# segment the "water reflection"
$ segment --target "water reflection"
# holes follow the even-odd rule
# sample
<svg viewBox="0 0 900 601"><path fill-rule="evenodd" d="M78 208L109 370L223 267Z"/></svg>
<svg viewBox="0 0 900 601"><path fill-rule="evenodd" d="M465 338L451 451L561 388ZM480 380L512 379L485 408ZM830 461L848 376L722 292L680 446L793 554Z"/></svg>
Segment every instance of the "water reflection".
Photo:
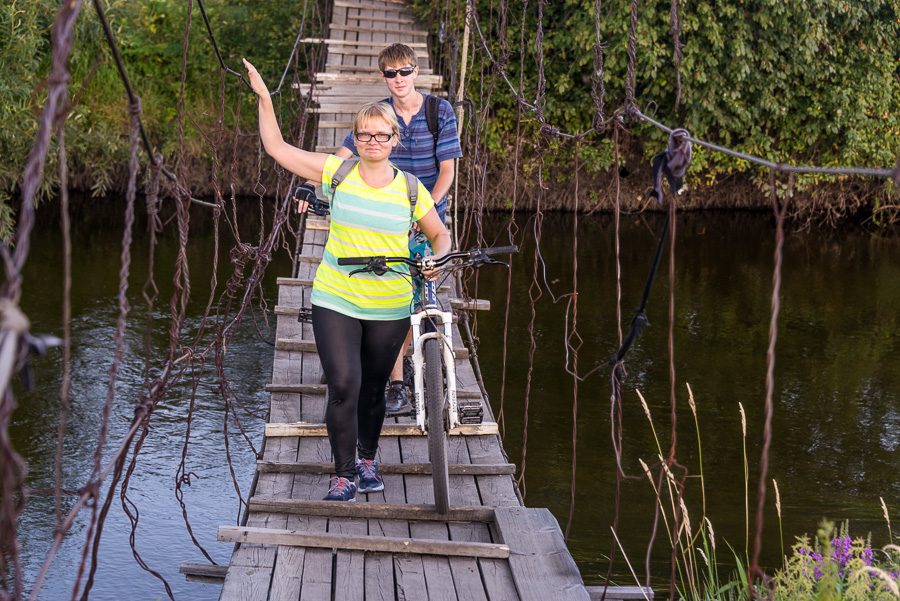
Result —
<svg viewBox="0 0 900 601"><path fill-rule="evenodd" d="M896 453L900 428L897 316L900 312L900 245L896 239L855 231L806 231L789 234L786 246L770 475L780 482L785 538L813 530L821 516L852 520L851 533L863 535L871 529L876 546L888 542L878 497L883 496L894 512L900 509ZM686 500L694 527L702 514L699 452L684 382L690 382L697 400L707 513L718 535L742 552L745 546L743 463L739 401L747 411L752 506L761 440L774 228L767 214L702 214L679 216L677 235L675 366L678 378L678 458L690 471ZM552 298L573 291L573 217L550 215L543 220L541 250L547 274L536 308L534 360L529 357L534 240L525 239L513 265L504 410L507 452L514 463L521 461L525 385L531 372L526 488L528 505L549 507L564 526L568 515L572 449L573 380L565 371L566 300L554 303ZM115 330L121 209L84 204L76 219L73 306L73 396L64 467L65 486L78 488L90 472ZM154 429L142 452L128 497L141 509L136 546L147 563L167 578L179 599L217 600L219 586L187 583L176 573L180 562L204 560L190 540L172 490L184 443L190 389L187 382L173 389L154 414ZM183 490L194 534L218 562L227 562L232 546L214 541L217 526L236 522L239 508L222 442L226 425L238 484L246 495L255 459L231 420L226 423L216 375L210 367L200 376L186 469L196 475ZM605 573L615 501L615 465L610 438L609 371L604 367L578 386L577 502L570 545L587 583L597 584ZM629 474L641 475L638 458L651 462L659 451L634 389L640 389L648 401L664 453L670 444L667 326L668 285L665 259L648 306L650 325L628 355L622 464ZM578 243L578 331L585 342L576 356L580 373L605 364L617 349L614 225L610 215L579 218ZM60 354L53 353L36 362L36 389L20 395L12 436L30 466L28 486L51 487L59 409ZM23 304L36 332L60 333L61 266L58 227L50 205L43 209L25 279ZM116 499L104 532L93 599L156 598L166 594L160 582L134 564L128 540L130 525ZM146 241L138 224L129 297L133 310L126 336L128 355L120 371L109 441L121 439L143 385L145 308L139 292L147 273ZM272 348L248 319L228 347L227 373L250 410L264 411L268 399L263 386L271 372ZM480 354L495 412L499 412L506 275L501 269L481 270L477 297L491 299L493 310L476 318ZM637 306L662 221L655 216L625 217L621 233L623 328ZM634 566L641 572L655 502L644 478L622 483L619 534ZM197 331L208 297L213 248L208 215L192 215L189 255L193 296L185 332ZM33 580L50 540L53 498L33 497L20 523L27 575ZM41 599L68 598L86 531L86 513L76 524L55 563ZM176 240L165 235L157 257L159 294L151 343L158 358L168 344L168 302ZM776 564L780 553L773 502L766 513L765 562ZM275 277L290 273L286 255L277 257L263 287L270 310L276 303ZM668 552L660 535L653 558L654 582L667 578ZM502 238L503 215L485 220L487 239ZM255 445L261 440L262 420L242 418ZM223 240L219 282L231 276L226 254L232 240ZM613 570L619 583L632 583L621 560ZM251 200L244 209L252 216L257 204Z"/></svg>
<svg viewBox="0 0 900 601"><path fill-rule="evenodd" d="M875 545L889 542L878 497L883 496L895 512L900 509L900 484L896 480L898 344L897 317L900 313L899 240L848 228L843 232L808 230L790 233L786 243L780 328L777 349L774 439L768 475L780 483L786 543L803 532L813 532L822 516L852 520L851 533L863 535L872 530ZM736 213L679 215L677 232L675 294L675 367L677 375L677 457L690 471L686 499L695 527L703 511L699 479L700 455L685 386L689 381L696 396L706 492L706 512L719 535L742 552L745 547L743 461L739 401L747 409L751 516L754 510L763 421L764 384L774 244L774 221L766 214ZM539 336L533 362L528 358L534 242L526 239L516 260L511 306L508 366L504 411L507 422L506 449L517 464L521 457L525 373L531 366L535 383L530 400L526 478L527 504L549 507L563 524L568 517L571 470L573 378L564 372L566 308L546 294L536 303ZM599 583L612 542L609 529L615 508L615 469L609 425L610 391L608 367L578 386L577 492L571 544L586 580ZM638 458L651 463L659 451L634 389L639 389L648 400L664 453L669 450L668 265L665 257L648 305L649 326L628 355L624 418L624 469L631 475L641 475ZM577 355L581 374L606 362L617 350L614 225L607 215L578 220L578 331L584 343ZM625 217L621 234L623 325L626 329L640 298L662 222L661 216ZM622 539L633 563L642 566L652 520L652 492L646 479L623 482L620 507ZM573 291L573 217L552 214L544 219L541 251L554 295ZM482 273L478 295L492 299L493 312L478 321L482 360L488 365L500 365L499 344L505 300L504 282ZM764 559L770 566L779 563L778 525L770 481ZM653 573L662 580L668 575L665 537L657 539ZM495 410L499 408L500 373L486 371ZM504 230L502 219L486 224L488 238ZM624 564L615 567L620 580L631 582Z"/></svg>

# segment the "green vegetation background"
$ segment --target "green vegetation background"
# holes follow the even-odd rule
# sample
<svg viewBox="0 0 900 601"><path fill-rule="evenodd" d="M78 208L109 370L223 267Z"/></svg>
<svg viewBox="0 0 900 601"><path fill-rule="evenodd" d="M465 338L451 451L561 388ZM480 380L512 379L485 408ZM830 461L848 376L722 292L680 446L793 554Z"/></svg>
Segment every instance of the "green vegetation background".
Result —
<svg viewBox="0 0 900 601"><path fill-rule="evenodd" d="M682 93L680 111L674 112L675 75L669 17L670 1L641 2L637 37L636 98L639 107L655 106L658 121L686 127L696 136L776 161L828 165L887 167L896 162L900 139L900 0L859 2L824 0L696 0L681 3ZM75 186L91 188L97 195L120 186L127 155L127 112L122 87L93 7L86 1L79 19L71 65L70 95L76 99L67 122L67 149ZM0 223L8 234L10 209L36 129L50 66L50 30L60 0L6 0L0 7ZM170 167L176 163L178 146L176 108L181 82L182 47L189 2L182 0L103 0L133 84L143 103L143 120ZM565 132L589 129L594 107L591 91L595 38L594 1L559 0L543 4L545 118ZM251 0L208 0L205 4L221 51L232 69L239 69L242 55L252 59L273 88L280 78L302 19L304 3ZM499 57L504 34L510 51L507 75L512 82L524 81L524 98L533 103L538 79L536 39L538 2L478 1L479 19L494 55ZM186 107L193 121L207 132L216 129L223 80L195 2L186 69ZM478 105L489 100L484 90L492 89L485 141L494 161L502 164L510 154L518 120L515 99L503 81L487 86L495 76L474 33L476 49L467 89ZM600 37L604 44L605 116L623 105L631 1L607 0L600 4ZM436 33L442 30L460 38L465 5L413 0L416 13ZM746 165L733 158L698 150L691 174L694 184L713 184ZM608 135L592 137L579 151L587 169L600 174L613 164L612 140ZM185 120L185 157L192 160L209 160L210 148L192 121ZM238 103L235 79L226 77L225 132L234 132ZM633 125L630 133L650 152L664 144L665 135L651 127ZM256 119L245 90L239 118L241 133L253 134ZM563 148L549 159L559 167L571 164L571 148ZM56 184L53 152L43 190L46 196ZM315 10L322 14L325 0L310 0L307 6L307 32ZM882 185L874 202L888 202L891 191ZM501 33L501 7L508 6L508 29ZM446 44L438 48L445 68L451 63ZM519 49L524 37L525 60L521 62ZM808 177L807 187L824 181ZM307 71L301 54L298 72Z"/></svg>

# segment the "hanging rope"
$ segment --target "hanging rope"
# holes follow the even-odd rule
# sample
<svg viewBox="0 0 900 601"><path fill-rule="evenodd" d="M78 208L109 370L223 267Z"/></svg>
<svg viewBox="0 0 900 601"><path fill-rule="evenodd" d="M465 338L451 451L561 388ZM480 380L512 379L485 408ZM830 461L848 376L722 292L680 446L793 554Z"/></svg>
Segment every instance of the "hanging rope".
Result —
<svg viewBox="0 0 900 601"><path fill-rule="evenodd" d="M778 202L775 170L770 170L769 184L773 210L776 220L774 263L772 281L771 314L769 327L765 384L765 412L762 449L760 463L760 477L757 494L757 510L755 522L755 535L753 552L748 573L748 595L752 598L759 598L753 584L757 578L762 580L768 590L774 583L760 568L759 561L762 545L762 536L769 455L772 437L772 422L774 410L773 400L774 392L774 371L776 359L775 351L778 334L778 319L780 312L780 296L782 276L784 235L784 223L793 188L793 174L791 174L783 200ZM773 598L770 590L769 598Z"/></svg>

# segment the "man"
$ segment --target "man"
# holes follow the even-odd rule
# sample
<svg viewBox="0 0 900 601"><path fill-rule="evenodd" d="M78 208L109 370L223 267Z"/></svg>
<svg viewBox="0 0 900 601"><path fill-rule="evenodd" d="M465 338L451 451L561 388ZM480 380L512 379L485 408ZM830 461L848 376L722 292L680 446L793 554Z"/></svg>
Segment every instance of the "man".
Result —
<svg viewBox="0 0 900 601"><path fill-rule="evenodd" d="M430 131L426 114L427 95L416 91L415 82L418 75L417 56L411 47L396 42L382 50L378 58L378 65L391 96L384 101L392 106L397 116L401 131L399 144L391 151L390 160L398 169L414 174L431 193L439 216L443 224L445 219L447 204L446 196L454 178L454 159L462 156L454 113L450 103L443 99L437 98L437 137ZM390 389L387 394L387 415L408 413L411 409L408 392L404 383L403 362L405 351L411 338L411 329L391 375ZM335 154L344 159L358 154L352 132L345 139L342 146Z"/></svg>

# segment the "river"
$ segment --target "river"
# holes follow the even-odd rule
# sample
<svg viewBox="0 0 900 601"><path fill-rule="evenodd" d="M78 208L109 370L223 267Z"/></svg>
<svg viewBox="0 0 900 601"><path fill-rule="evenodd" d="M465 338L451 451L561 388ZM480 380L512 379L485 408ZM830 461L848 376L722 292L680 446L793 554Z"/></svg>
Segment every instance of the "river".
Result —
<svg viewBox="0 0 900 601"><path fill-rule="evenodd" d="M804 533L813 533L822 517L850 521L851 535L871 535L875 546L889 542L879 497L900 517L897 450L900 443L898 316L900 312L900 239L849 226L839 229L802 228L789 232L786 243L775 382L773 436L768 475L779 483L785 546ZM521 468L526 391L529 384L525 484L526 504L549 507L565 529L569 513L572 461L574 379L566 370L566 327L572 323L571 293L577 257L577 331L583 341L577 357L579 374L600 367L578 384L576 497L569 545L587 584L600 584L606 573L616 499L615 457L611 441L609 360L617 349L615 235L612 215L579 216L575 257L575 216L552 214L542 219L538 285L534 285L535 221L519 216L521 250L513 262L503 410L506 450ZM746 411L751 517L754 513L761 446L775 223L768 213L707 213L678 215L675 286L675 368L677 376L677 459L689 472L684 498L695 533L703 514L702 471L706 515L714 526L725 576L730 556L724 541L743 554L746 543L744 460L739 402ZM63 468L64 488L79 489L90 474L112 357L123 211L118 199L75 198L73 232L72 402ZM638 478L621 482L618 534L633 566L642 575L656 497L637 460L652 464L659 451L636 390L646 397L663 452L669 451L668 260L664 258L647 307L650 325L628 354L623 399L622 469ZM140 512L135 544L144 561L167 579L177 599L216 600L221 586L186 582L177 572L180 562L205 560L188 535L173 485L183 451L190 392L190 374L158 405L128 493ZM182 486L186 510L195 536L218 563L227 563L232 545L215 541L216 527L237 521L240 509L222 442L227 422L211 362L199 377L186 464L191 484ZM35 385L30 392L15 388L19 403L11 430L13 443L29 464L28 487L51 488L60 408L61 352L53 351L33 362ZM62 250L57 203L42 204L24 277L22 306L32 322L31 332L61 334ZM101 538L99 565L90 598L103 601L166 598L162 582L136 565L129 542L131 527L117 493ZM147 228L139 218L132 253L126 357L119 372L108 449L125 434L143 383L146 306L140 293L147 276ZM264 412L268 399L263 386L271 374L273 337L256 310L257 321L247 318L228 347L225 368L233 389L250 412ZM491 300L492 310L478 315L476 326L481 364L495 413L500 410L507 271L498 267L481 269L477 297ZM662 221L660 215L628 215L620 224L623 329L639 302ZM205 209L192 209L189 259L192 294L185 334L198 329L209 295L214 250L212 221ZM53 496L32 496L19 523L24 568L29 589L51 542ZM155 278L161 293L155 307L151 354L155 370L168 344L168 303L177 241L169 224L158 249ZM40 599L69 599L91 513L83 510L54 562ZM250 489L255 458L231 417L227 424L231 460L242 495ZM771 479L765 520L764 563L777 567L782 550ZM276 277L290 274L289 256L281 250L268 270L263 289L270 316L277 301ZM661 530L652 555L651 573L655 587L667 586L669 545ZM257 202L248 198L239 207L247 222L242 239L256 244ZM223 225L218 291L233 271L226 257L234 238ZM485 217L485 238L503 244L507 215ZM262 421L238 410L250 441L260 445ZM634 583L618 553L614 580L625 585ZM700 440L688 402L687 382L695 395ZM537 296L533 329L535 349L531 355L532 296Z"/></svg>

